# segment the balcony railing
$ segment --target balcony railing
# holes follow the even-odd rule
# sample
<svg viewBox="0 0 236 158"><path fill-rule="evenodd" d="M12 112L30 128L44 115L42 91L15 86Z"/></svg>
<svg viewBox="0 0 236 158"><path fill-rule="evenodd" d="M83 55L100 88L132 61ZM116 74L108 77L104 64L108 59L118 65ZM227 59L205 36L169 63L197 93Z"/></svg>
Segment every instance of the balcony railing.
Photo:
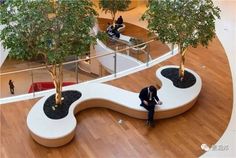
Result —
<svg viewBox="0 0 236 158"><path fill-rule="evenodd" d="M152 39L141 44L131 46L124 43L115 41L111 47L115 48L115 50L111 52L103 52L100 54L95 51L94 52L90 52L90 56L74 57L73 60L70 60L63 63L63 81L65 86L68 85L80 83L101 78L108 76L113 76L111 77L116 78L118 73L120 73L123 71L129 71L126 69L134 69L140 65L145 65L147 68L152 59L154 60L159 58L169 51L163 52L157 52L156 48L152 48L153 43L156 41ZM37 61L25 61L21 63L14 66L14 63L8 64L9 63L4 64L1 70L0 76L1 80L1 89L0 98L10 97L25 94L31 93L35 94L36 92L53 88L52 80L47 70L45 65L36 60ZM13 96L10 92L8 83L11 79L15 86L15 93ZM140 50L134 50L133 48L137 47L143 44L147 45L146 49ZM139 63L135 66L132 66L133 63ZM19 70L18 67L23 67ZM104 64L104 61L108 63Z"/></svg>

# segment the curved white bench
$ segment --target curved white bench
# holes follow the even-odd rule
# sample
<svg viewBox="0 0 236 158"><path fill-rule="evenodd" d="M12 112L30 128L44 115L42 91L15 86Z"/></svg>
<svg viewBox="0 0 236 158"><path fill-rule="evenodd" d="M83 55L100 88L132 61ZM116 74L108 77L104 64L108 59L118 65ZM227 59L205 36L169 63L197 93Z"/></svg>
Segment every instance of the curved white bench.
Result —
<svg viewBox="0 0 236 158"><path fill-rule="evenodd" d="M44 97L37 102L32 108L29 113L27 119L27 125L33 138L40 144L50 147L54 147L61 146L69 142L73 138L75 134L76 124L76 119L74 114L84 109L94 107L103 107L111 109L139 119L147 119L147 112L144 108L140 106L140 100L138 96L139 94L109 85L100 83L92 83L90 84L79 84L74 90L79 90L82 94L81 98L73 103L70 107L68 115L64 118L56 120L48 118L45 114L43 110L43 105L47 97ZM161 76L160 71L164 68L160 68L157 72L157 76L162 83L161 89L157 91L160 99L163 103L162 105L158 105L154 117L156 119L172 117L184 112L193 106L200 92L201 86L201 79L197 74L190 70L189 71L195 75L196 79L196 84L189 88L181 89L174 87L171 81ZM66 86L64 90L69 90Z"/></svg>
<svg viewBox="0 0 236 158"><path fill-rule="evenodd" d="M125 36L127 35L120 34L120 38L119 39L124 41L128 43L130 42L131 37L129 36Z"/></svg>
<svg viewBox="0 0 236 158"><path fill-rule="evenodd" d="M125 25L124 23L120 25L123 25L117 29L119 32L123 32L124 31L126 26Z"/></svg>
<svg viewBox="0 0 236 158"><path fill-rule="evenodd" d="M178 66L171 65L165 66L164 66L160 68L156 71L156 75L158 79L160 79L162 85L160 89L156 92L161 101L163 101L163 105L159 106L156 110L158 110L157 118L165 118L175 116L184 112L191 108L194 104L201 90L202 84L201 78L200 78L198 74L191 70L186 68L185 70L192 73L196 78L196 83L192 86L188 88L178 88L173 85L172 81L168 79L161 75L161 71L166 68L178 68Z"/></svg>
<svg viewBox="0 0 236 158"><path fill-rule="evenodd" d="M130 45L131 45L130 40L132 37L121 34L120 33L120 38L117 40L121 40L125 42ZM140 48L135 47L131 48L136 51L140 50L144 50L147 46L145 43L144 46Z"/></svg>
<svg viewBox="0 0 236 158"><path fill-rule="evenodd" d="M114 58L114 54L110 54L108 53L112 53L116 51L114 50L113 50L106 46L101 40L97 39L96 38L97 43L94 47L95 49L96 55L106 55L98 58L98 59L101 65L110 73L114 73L114 65L115 61ZM127 55L117 52L116 55L116 73L136 67L144 63L142 63L142 62L128 55ZM96 35L98 32L98 27L96 24L93 28L93 33ZM127 38L128 41L128 43L130 38L131 37L120 34L120 38ZM110 55L107 55L105 54L109 54Z"/></svg>

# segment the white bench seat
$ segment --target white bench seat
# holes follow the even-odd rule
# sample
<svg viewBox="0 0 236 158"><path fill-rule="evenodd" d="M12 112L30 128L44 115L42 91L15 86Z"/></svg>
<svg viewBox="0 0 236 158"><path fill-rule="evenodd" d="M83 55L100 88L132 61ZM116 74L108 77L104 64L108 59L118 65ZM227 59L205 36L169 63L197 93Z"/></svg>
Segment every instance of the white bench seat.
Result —
<svg viewBox="0 0 236 158"><path fill-rule="evenodd" d="M126 26L125 25L124 23L120 25L122 26L117 29L119 32L123 32L124 31Z"/></svg>
<svg viewBox="0 0 236 158"><path fill-rule="evenodd" d="M82 96L70 106L69 112L67 116L61 119L56 120L48 118L45 114L43 110L43 105L48 96L44 97L37 102L32 108L29 113L27 119L27 125L33 138L40 144L50 147L54 147L61 146L69 142L74 136L77 123L74 114L84 109L95 107L103 107L111 109L139 119L147 119L147 112L144 108L140 106L140 100L138 96L139 94L109 85L101 83L91 83L89 84L80 84L73 86L67 87L63 90L77 90L81 92ZM162 105L158 105L155 112L155 119L166 118L175 116L182 113L191 108L200 92L201 86L201 79L197 74L190 70L189 71L194 74L197 80L196 84L189 88L184 89L180 89L173 86L169 80L161 76L160 72L162 69L161 67L157 72L157 76L162 83L162 87L157 92L160 99L163 103Z"/></svg>

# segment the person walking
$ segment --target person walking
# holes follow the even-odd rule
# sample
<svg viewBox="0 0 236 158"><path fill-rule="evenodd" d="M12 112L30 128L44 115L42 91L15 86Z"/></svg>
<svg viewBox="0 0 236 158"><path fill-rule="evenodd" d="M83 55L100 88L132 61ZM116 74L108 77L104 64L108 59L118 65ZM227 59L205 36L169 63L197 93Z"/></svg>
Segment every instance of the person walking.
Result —
<svg viewBox="0 0 236 158"><path fill-rule="evenodd" d="M12 80L9 80L9 86L11 94L14 94L14 87L15 87Z"/></svg>

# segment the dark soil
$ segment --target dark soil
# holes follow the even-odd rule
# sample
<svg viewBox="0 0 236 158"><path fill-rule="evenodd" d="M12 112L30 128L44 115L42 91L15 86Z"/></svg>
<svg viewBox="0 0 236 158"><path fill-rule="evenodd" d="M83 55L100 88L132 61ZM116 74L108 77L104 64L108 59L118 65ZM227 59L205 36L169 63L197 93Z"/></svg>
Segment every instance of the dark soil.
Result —
<svg viewBox="0 0 236 158"><path fill-rule="evenodd" d="M72 103L80 98L83 95L80 92L76 91L64 91L63 93L62 91L62 96L64 99L63 101L62 99L62 104L55 107L55 94L51 96L45 101L43 109L46 116L52 119L60 119L66 117L69 111L69 109Z"/></svg>
<svg viewBox="0 0 236 158"><path fill-rule="evenodd" d="M173 82L174 86L178 87L179 88L188 88L192 86L196 83L196 79L194 75L191 73L185 70L184 77L182 80L180 79L179 74L179 69L177 68L166 68L161 71L161 74L165 77L169 79Z"/></svg>

